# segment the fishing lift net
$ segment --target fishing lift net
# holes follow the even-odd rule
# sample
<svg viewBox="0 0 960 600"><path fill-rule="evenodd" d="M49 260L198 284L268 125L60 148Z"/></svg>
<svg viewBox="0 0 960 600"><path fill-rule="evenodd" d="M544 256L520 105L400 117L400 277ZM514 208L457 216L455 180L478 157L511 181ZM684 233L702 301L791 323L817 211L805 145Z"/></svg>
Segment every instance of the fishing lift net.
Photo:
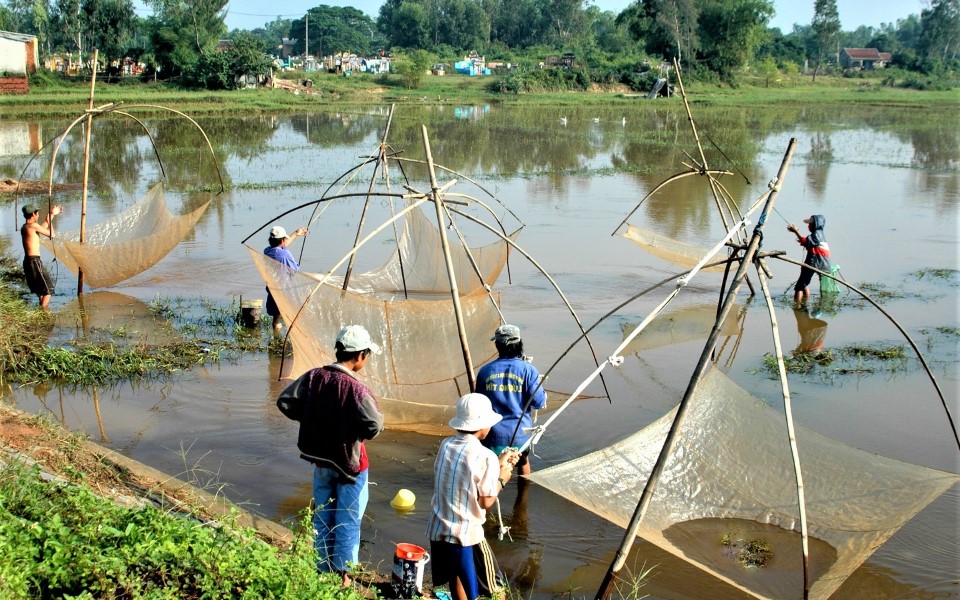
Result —
<svg viewBox="0 0 960 600"><path fill-rule="evenodd" d="M647 229L641 228L628 223L625 232L621 235L628 239L654 256L683 267L691 268L697 264L706 252L706 249L682 242ZM723 264L710 267L706 267L700 270L714 272L723 272L725 266Z"/></svg>
<svg viewBox="0 0 960 600"><path fill-rule="evenodd" d="M450 284L441 247L440 235L434 222L430 220L422 210L416 209L405 214L398 239L399 253L394 253L380 268L351 276L349 286L351 290L366 293L404 293L425 295L442 294L449 298ZM470 252L484 281L481 281L472 265L462 244L450 239L450 246L453 268L460 294L467 295L495 282L505 265L508 255L507 242L497 241L485 246L470 248ZM342 286L343 277L331 276L327 281ZM518 230L508 236L513 242L519 234Z"/></svg>
<svg viewBox="0 0 960 600"><path fill-rule="evenodd" d="M136 275L152 267L171 251L192 229L206 210L208 202L188 214L177 216L169 212L165 201L162 182L151 188L143 198L121 214L86 229L84 242L80 242L79 231L57 232L54 238L48 240L41 237L41 242L56 258L62 264L74 273L82 269L85 283L92 287L109 287Z"/></svg>
<svg viewBox="0 0 960 600"><path fill-rule="evenodd" d="M353 323L365 325L384 352L372 358L364 368L362 379L369 385L384 412L386 424L392 428L439 435L448 433L447 421L453 416L455 400L470 390L438 230L417 208L407 214L398 242L402 258L403 274L396 254L378 269L352 276L348 291L331 276L321 284L323 274L293 271L247 245L248 251L267 285L286 323L292 323L289 333L293 348L293 365L290 376L296 377L309 369L335 362L333 341L341 327ZM457 277L467 342L476 364L490 360L496 353L490 335L502 322L498 308L499 294L486 292L468 260L463 246L451 240L450 245ZM506 242L501 241L470 250L483 274L483 285L494 284L506 262L508 249ZM402 294L404 277L407 284L408 298Z"/></svg>
<svg viewBox="0 0 960 600"><path fill-rule="evenodd" d="M757 598L798 599L804 590L799 512L793 464L782 413L768 406L711 366L689 403L688 416L677 436L676 451L667 460L637 535ZM810 599L827 599L871 554L911 518L960 479L957 475L908 464L862 451L797 426L797 441L805 485L810 562ZM641 431L613 445L577 459L531 474L531 480L626 529L674 419L675 409ZM746 564L741 550L754 542L767 550L765 565Z"/></svg>
<svg viewBox="0 0 960 600"><path fill-rule="evenodd" d="M697 304L662 313L655 320L651 322L622 350L621 354L639 353L648 350L705 339L709 336L717 318L717 308L715 304ZM740 332L739 315L743 310L741 306L735 305L718 329L721 336L735 336ZM640 323L623 323L622 328L625 339Z"/></svg>

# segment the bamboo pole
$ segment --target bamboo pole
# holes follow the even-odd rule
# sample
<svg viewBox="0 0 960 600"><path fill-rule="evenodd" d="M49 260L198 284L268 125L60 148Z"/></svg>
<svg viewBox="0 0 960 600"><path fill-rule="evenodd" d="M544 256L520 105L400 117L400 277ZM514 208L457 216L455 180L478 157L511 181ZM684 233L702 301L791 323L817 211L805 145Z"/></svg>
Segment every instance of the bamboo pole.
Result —
<svg viewBox="0 0 960 600"><path fill-rule="evenodd" d="M437 221L450 287L456 321L470 390L474 390L477 385L464 323L455 273L443 216L444 210L442 197L439 191L426 125L421 125L422 138L430 177L432 200L435 206Z"/></svg>
<svg viewBox="0 0 960 600"><path fill-rule="evenodd" d="M778 323L772 297L769 290L766 271L761 258L756 261L758 278L768 311L777 363L782 395L784 404L788 438L793 462L797 491L801 540L803 575L803 599L808 600L810 587L810 572L809 539L806 514L805 493L796 434L792 412L792 403L779 333Z"/></svg>
<svg viewBox="0 0 960 600"><path fill-rule="evenodd" d="M733 283L722 305L717 319L696 366L660 453L648 479L620 546L595 596L595 600L606 600L611 593L613 581L625 563L668 457L672 454L676 443L677 433L684 422L690 401L710 361L711 356L719 338L721 325L731 310L742 283L746 275L748 265L753 261L762 239L762 227L775 202L780 186L783 181L796 145L796 139L792 138L789 143L772 191L768 197L746 250L735 275Z"/></svg>
<svg viewBox="0 0 960 600"><path fill-rule="evenodd" d="M386 160L386 141L390 130L395 104L391 104L385 129L379 147L375 166L368 186L367 197L362 210L355 239L354 246L358 243L361 237L364 224L370 201L377 175L377 170ZM354 253L350 258L344 278L342 289L347 291L356 256Z"/></svg>
<svg viewBox="0 0 960 600"><path fill-rule="evenodd" d="M86 119L86 126L84 152L84 158L82 174L81 211L79 234L79 243L85 243L85 226L87 210L89 167L90 149L93 115L95 86L98 58L98 49L94 49L88 107L88 113ZM83 292L83 270L78 266L78 274L77 295L81 296Z"/></svg>

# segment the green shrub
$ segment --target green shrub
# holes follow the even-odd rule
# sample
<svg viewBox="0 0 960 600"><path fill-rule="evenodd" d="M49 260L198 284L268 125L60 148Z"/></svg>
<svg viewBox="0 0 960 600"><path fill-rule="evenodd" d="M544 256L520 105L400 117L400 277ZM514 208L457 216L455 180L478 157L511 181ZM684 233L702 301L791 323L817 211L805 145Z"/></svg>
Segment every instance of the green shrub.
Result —
<svg viewBox="0 0 960 600"><path fill-rule="evenodd" d="M243 598L309 598L313 599L360 598L353 590L339 590L339 577L318 574L315 567L315 552L309 536L299 536L289 550L280 550L257 538L253 529L236 528L230 523L218 523L216 527L187 516L168 513L149 505L143 508L123 508L94 494L84 487L42 481L38 468L12 463L0 470L0 552L5 557L0 563L0 597L12 600L36 598L107 598L146 599Z"/></svg>

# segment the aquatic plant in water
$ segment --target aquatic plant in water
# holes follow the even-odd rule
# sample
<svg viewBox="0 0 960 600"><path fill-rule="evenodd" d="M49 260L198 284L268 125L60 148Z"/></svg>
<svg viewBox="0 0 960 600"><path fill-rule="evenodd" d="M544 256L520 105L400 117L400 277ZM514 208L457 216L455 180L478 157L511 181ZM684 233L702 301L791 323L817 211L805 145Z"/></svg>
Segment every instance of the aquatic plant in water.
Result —
<svg viewBox="0 0 960 600"><path fill-rule="evenodd" d="M773 551L771 546L767 541L760 539L745 540L741 536L739 531L734 530L722 535L720 542L723 553L735 559L746 568L756 568L765 566L773 557Z"/></svg>

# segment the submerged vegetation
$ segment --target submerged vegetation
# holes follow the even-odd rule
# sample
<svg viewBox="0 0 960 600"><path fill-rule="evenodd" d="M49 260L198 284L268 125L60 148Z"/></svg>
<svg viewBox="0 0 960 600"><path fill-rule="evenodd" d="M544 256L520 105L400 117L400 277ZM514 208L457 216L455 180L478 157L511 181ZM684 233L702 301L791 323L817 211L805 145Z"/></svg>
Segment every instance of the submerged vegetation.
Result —
<svg viewBox="0 0 960 600"><path fill-rule="evenodd" d="M44 346L22 354L6 366L6 376L11 382L26 383L50 382L78 386L101 385L131 379L171 376L195 365L218 360L219 355L192 342L185 341L171 344L153 345L143 344L128 348L121 348L114 344L98 344L72 343L73 348Z"/></svg>
<svg viewBox="0 0 960 600"><path fill-rule="evenodd" d="M769 543L761 539L746 540L741 536L739 531L731 531L723 535L720 542L723 551L736 559L738 563L748 568L764 567L773 557L773 551Z"/></svg>
<svg viewBox="0 0 960 600"><path fill-rule="evenodd" d="M810 352L797 351L790 356L784 356L784 362L787 373L806 375L818 374L826 379L830 379L837 375L864 374L901 371L908 366L911 356L903 344L886 344L878 343L873 345L865 344L853 344L833 349L820 349ZM762 372L773 378L777 378L778 370L777 359L775 355L768 353L763 356L763 365L752 373Z"/></svg>
<svg viewBox="0 0 960 600"><path fill-rule="evenodd" d="M54 321L50 314L36 309L22 299L19 292L7 282L0 282L0 313L4 326L0 331L0 379L20 383L46 382L72 386L106 385L126 380L170 378L197 365L216 363L222 360L238 360L244 353L267 352L279 354L283 344L267 334L269 326L261 320L254 329L247 329L237 322L238 303L219 305L207 299L157 298L149 306L156 316L154 326L164 334L161 340L145 341L143 332L130 331L122 325L112 329L84 328L84 336L58 344L47 344L54 329Z"/></svg>

